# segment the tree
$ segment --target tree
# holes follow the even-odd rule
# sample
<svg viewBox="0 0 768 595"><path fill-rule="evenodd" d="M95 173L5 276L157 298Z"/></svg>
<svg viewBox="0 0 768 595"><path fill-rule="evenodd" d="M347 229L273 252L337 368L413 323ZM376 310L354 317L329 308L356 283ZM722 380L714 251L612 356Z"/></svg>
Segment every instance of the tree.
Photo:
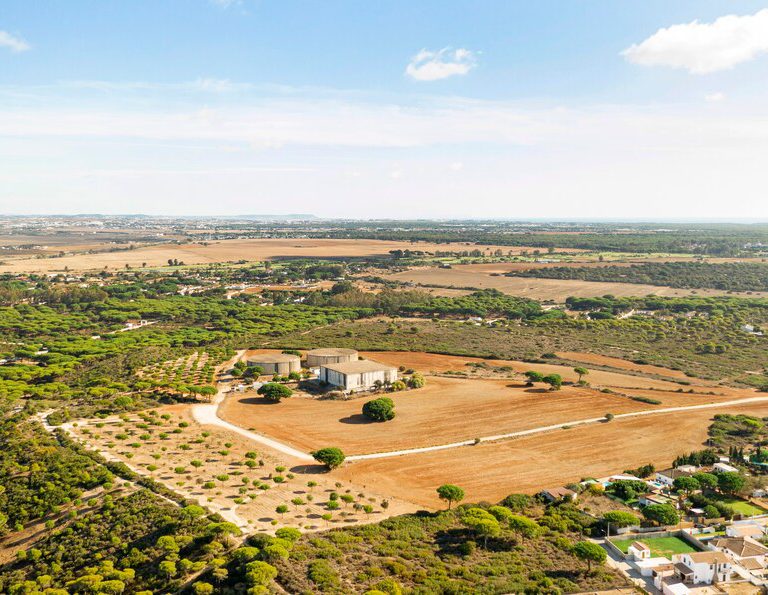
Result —
<svg viewBox="0 0 768 595"><path fill-rule="evenodd" d="M342 450L336 447L326 447L311 453L314 459L323 464L330 470L332 470L340 466L345 461L345 456Z"/></svg>
<svg viewBox="0 0 768 595"><path fill-rule="evenodd" d="M601 564L605 561L607 556L606 552L602 547L595 543L587 541L581 541L574 545L573 550L574 555L581 560L587 562L587 574L591 573L592 562Z"/></svg>
<svg viewBox="0 0 768 595"><path fill-rule="evenodd" d="M437 488L437 493L440 499L448 502L448 510L451 510L452 503L459 502L464 499L465 493L463 489L453 484L444 484Z"/></svg>
<svg viewBox="0 0 768 595"><path fill-rule="evenodd" d="M286 513L287 513L289 509L287 505L283 504L281 504L276 507L276 512L281 515L281 518Z"/></svg>
<svg viewBox="0 0 768 595"><path fill-rule="evenodd" d="M550 386L550 390L556 391L561 389L562 383L562 377L558 374L550 374L543 377L542 381Z"/></svg>
<svg viewBox="0 0 768 595"><path fill-rule="evenodd" d="M412 375L408 381L408 386L413 389L422 388L426 383L424 376L420 373L417 372Z"/></svg>
<svg viewBox="0 0 768 595"><path fill-rule="evenodd" d="M689 476L680 476L673 481L673 486L676 491L681 492L687 496L689 496L693 492L701 488L699 481L693 477Z"/></svg>
<svg viewBox="0 0 768 595"><path fill-rule="evenodd" d="M660 525L676 525L679 521L679 516L676 510L672 505L666 504L651 504L642 509L642 513L646 519L655 522Z"/></svg>
<svg viewBox="0 0 768 595"><path fill-rule="evenodd" d="M212 595L214 592L214 588L210 583L202 582L198 582L193 584L193 590L195 595Z"/></svg>
<svg viewBox="0 0 768 595"><path fill-rule="evenodd" d="M585 376L589 374L589 370L583 367L576 367L572 370L578 375L578 382L581 383L583 378L583 376Z"/></svg>
<svg viewBox="0 0 768 595"><path fill-rule="evenodd" d="M697 480L703 490L704 489L715 490L718 486L718 479L717 475L711 473L703 472L700 472L693 474L693 478Z"/></svg>
<svg viewBox="0 0 768 595"><path fill-rule="evenodd" d="M257 393L261 395L266 399L270 401L277 402L284 398L290 397L293 393L291 389L284 385L272 382L263 385L258 389Z"/></svg>
<svg viewBox="0 0 768 595"><path fill-rule="evenodd" d="M525 516L519 515L513 515L506 519L511 530L524 536L530 538L536 537L541 532L541 526L533 520Z"/></svg>
<svg viewBox="0 0 768 595"><path fill-rule="evenodd" d="M543 382L544 375L538 372L534 371L526 371L524 374L528 380L528 383L532 385L534 383L539 382Z"/></svg>
<svg viewBox="0 0 768 595"><path fill-rule="evenodd" d="M463 523L475 533L478 537L482 537L484 541L484 547L487 547L487 541L489 537L495 537L501 534L501 528L497 519L489 512L480 508L474 507L467 510L461 519Z"/></svg>
<svg viewBox="0 0 768 595"><path fill-rule="evenodd" d="M382 422L390 420L395 417L394 403L393 400L387 397L381 397L367 402L363 405L362 414L372 421Z"/></svg>
<svg viewBox="0 0 768 595"><path fill-rule="evenodd" d="M738 472L724 472L718 474L718 487L723 493L732 495L742 490L746 484L746 480Z"/></svg>
<svg viewBox="0 0 768 595"><path fill-rule="evenodd" d="M616 528L622 528L637 525L639 521L638 517L631 513L626 511L622 511L609 511L603 514L603 519L608 526L612 526Z"/></svg>
<svg viewBox="0 0 768 595"><path fill-rule="evenodd" d="M254 561L246 564L246 572L245 576L247 584L252 587L263 586L267 586L277 575L277 570L274 566L262 561Z"/></svg>

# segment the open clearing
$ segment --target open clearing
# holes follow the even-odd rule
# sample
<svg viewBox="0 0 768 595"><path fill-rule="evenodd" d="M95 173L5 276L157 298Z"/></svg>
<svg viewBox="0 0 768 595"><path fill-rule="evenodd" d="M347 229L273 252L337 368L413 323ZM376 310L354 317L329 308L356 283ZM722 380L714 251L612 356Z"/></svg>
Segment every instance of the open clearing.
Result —
<svg viewBox="0 0 768 595"><path fill-rule="evenodd" d="M400 241L326 239L243 239L172 245L150 246L129 250L91 254L81 254L56 258L39 259L33 258L6 259L0 270L6 272L47 272L64 271L66 267L72 271L111 269L123 269L127 263L132 267L140 267L145 263L150 267L167 265L168 259L177 259L188 265L222 262L253 261L263 261L282 257L289 258L303 257L320 258L362 257L367 256L386 255L392 250L440 251L477 249L493 251L500 248L504 253L518 254L532 248L501 246L480 246L462 243L447 244L415 243Z"/></svg>
<svg viewBox="0 0 768 595"><path fill-rule="evenodd" d="M696 551L695 549L683 540L675 536L668 537L660 537L642 538L642 542L648 545L652 552L652 555L657 556L670 558L674 554L688 553ZM634 538L633 539L615 540L610 540L626 555L629 546L638 539Z"/></svg>
<svg viewBox="0 0 768 595"><path fill-rule="evenodd" d="M420 285L437 285L449 287L464 288L470 287L482 289L493 288L508 294L540 300L551 300L563 303L567 297L595 297L609 294L620 297L655 295L673 297L696 295L705 296L742 295L752 297L767 297L768 292L753 292L746 294L709 289L690 290L659 286L638 284L597 282L535 278L495 276L491 273L510 269L505 263L491 267L486 265L457 265L450 269L443 269L434 267L414 269L382 276L386 279ZM487 268L478 270L478 266Z"/></svg>
<svg viewBox="0 0 768 595"><path fill-rule="evenodd" d="M707 427L716 413L743 413L764 416L768 415L768 403L745 405L617 420L611 422L567 429L506 441L385 459L373 459L351 462L331 474L345 479L376 486L379 490L434 509L441 505L434 492L436 486L446 483L460 484L466 491L466 500L496 502L512 492L534 493L544 488L558 486L590 477L601 477L652 462L659 468L670 464L679 454L702 448L707 436Z"/></svg>

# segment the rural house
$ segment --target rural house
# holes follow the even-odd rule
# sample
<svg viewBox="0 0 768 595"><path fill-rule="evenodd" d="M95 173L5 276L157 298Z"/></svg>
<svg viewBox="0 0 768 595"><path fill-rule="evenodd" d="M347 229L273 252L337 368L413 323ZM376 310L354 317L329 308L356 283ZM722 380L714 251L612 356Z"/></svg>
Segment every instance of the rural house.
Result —
<svg viewBox="0 0 768 595"><path fill-rule="evenodd" d="M576 500L578 495L576 492L568 488L561 487L544 490L539 494L549 502L556 502L568 499L571 500Z"/></svg>
<svg viewBox="0 0 768 595"><path fill-rule="evenodd" d="M370 360L358 360L320 366L319 376L320 380L334 386L340 387L345 391L353 392L372 389L378 381L383 384L388 384L397 380L398 373L395 367Z"/></svg>

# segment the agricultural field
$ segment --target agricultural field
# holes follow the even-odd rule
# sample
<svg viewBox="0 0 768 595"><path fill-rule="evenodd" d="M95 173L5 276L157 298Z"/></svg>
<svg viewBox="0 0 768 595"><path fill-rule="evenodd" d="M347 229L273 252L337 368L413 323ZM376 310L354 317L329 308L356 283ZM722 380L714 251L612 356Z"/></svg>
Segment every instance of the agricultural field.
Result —
<svg viewBox="0 0 768 595"><path fill-rule="evenodd" d="M238 435L216 427L199 427L190 416L188 406L171 406L146 413L67 424L64 428L80 441L110 460L121 461L140 474L153 478L184 497L195 500L246 531L258 530L272 532L283 526L297 527L304 531L314 531L336 526L377 521L392 515L416 510L413 505L364 488L347 481L341 482L317 472L297 471L295 461L284 460ZM339 498L339 508L328 507L328 501ZM373 509L367 513L361 507L371 505ZM325 514L331 514L332 518L323 520ZM287 510L277 512L282 505Z"/></svg>
<svg viewBox="0 0 768 595"><path fill-rule="evenodd" d="M139 377L162 386L175 384L194 385L212 385L214 380L214 365L207 352L194 352L189 355L166 361L147 365L136 373Z"/></svg>
<svg viewBox="0 0 768 595"><path fill-rule="evenodd" d="M276 404L268 403L253 393L231 394L223 404L220 414L225 420L270 436L308 452L332 443L349 455L432 446L600 416L608 412L617 414L656 408L704 404L754 395L751 391L736 392L723 389L713 391L708 387L691 387L694 393L677 393L678 385L667 381L602 371L590 372L589 379L593 387L566 386L552 393L544 385L527 387L522 371L533 370L545 374L559 373L566 381L576 382L577 376L571 367L498 360L481 360L421 353L365 353L363 357L397 366L407 366L425 374L428 383L425 387L391 395L398 416L388 423L370 423L361 413L362 404L371 397L337 401L321 400L300 394ZM510 370L505 378L483 378L483 366ZM655 404L630 399L628 394L640 396L651 394ZM455 373L463 373L466 377L456 377ZM612 390L603 393L598 388Z"/></svg>
<svg viewBox="0 0 768 595"><path fill-rule="evenodd" d="M655 295L669 297L696 296L716 296L733 295L730 291L711 289L685 289L638 283L634 284L616 281L593 281L573 279L512 277L504 276L500 271L508 271L509 267L501 265L457 265L450 269L432 267L415 269L383 275L384 279L421 286L439 286L451 288L461 288L496 289L508 294L535 299L563 303L567 297L596 297L608 294L620 297ZM754 297L767 297L768 292L749 292ZM599 265L589 269L601 269ZM521 269L529 267L520 265Z"/></svg>
<svg viewBox="0 0 768 595"><path fill-rule="evenodd" d="M6 258L0 266L0 272L27 273L124 269L126 265L136 268L166 266L169 260L180 261L187 265L245 261L261 261L302 257L317 259L335 259L386 256L393 250L415 250L428 252L473 249L475 245L468 243L454 244L414 243L401 241L337 239L265 239L221 240L197 243L165 244L115 252L101 252L90 254L79 254L54 258ZM490 252L501 250L506 254L518 254L531 248L484 245L478 249Z"/></svg>

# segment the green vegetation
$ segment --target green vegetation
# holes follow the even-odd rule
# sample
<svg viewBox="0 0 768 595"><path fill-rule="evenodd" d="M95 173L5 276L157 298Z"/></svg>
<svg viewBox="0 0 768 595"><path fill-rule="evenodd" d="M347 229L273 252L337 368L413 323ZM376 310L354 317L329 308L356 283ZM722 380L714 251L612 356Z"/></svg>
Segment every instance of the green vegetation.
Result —
<svg viewBox="0 0 768 595"><path fill-rule="evenodd" d="M334 447L325 447L311 453L314 459L326 466L330 471L340 466L345 461L345 456L341 449Z"/></svg>
<svg viewBox="0 0 768 595"><path fill-rule="evenodd" d="M279 583L290 593L318 592L333 594L375 592L426 595L434 593L475 593L488 594L545 592L564 593L601 590L626 584L617 572L601 565L600 553L585 550L580 532L588 529L590 520L569 505L528 510L526 515L516 514L505 506L470 505L434 514L423 513L394 517L376 524L336 529L318 534L304 536L296 543L290 557L277 563Z"/></svg>
<svg viewBox="0 0 768 595"><path fill-rule="evenodd" d="M768 291L768 263L716 263L694 262L665 262L663 263L647 263L622 266L609 265L596 267L559 267L534 269L509 272L507 276L610 282L645 284L690 289L709 288L728 291Z"/></svg>
<svg viewBox="0 0 768 595"><path fill-rule="evenodd" d="M395 416L394 402L389 397L382 397L366 402L363 406L362 411L363 415L372 421L382 422L392 420Z"/></svg>
<svg viewBox="0 0 768 595"><path fill-rule="evenodd" d="M629 358L636 363L656 365L682 371L691 376L722 380L759 387L768 385L765 356L768 339L744 332L741 327L747 323L762 324L768 321L768 300L729 298L569 298L567 306L577 311L605 311L605 319L570 318L560 319L538 319L498 327L480 326L447 320L401 322L380 320L359 320L287 335L275 342L282 347L311 348L318 344L367 350L410 350L539 362L543 354L561 351L586 351L619 358ZM620 319L614 314L633 310L650 310L654 315L638 315ZM720 354L710 346L722 346Z"/></svg>
<svg viewBox="0 0 768 595"><path fill-rule="evenodd" d="M294 392L288 387L282 384L271 382L263 385L258 389L257 393L263 396L267 401L278 402L284 398L290 397Z"/></svg>
<svg viewBox="0 0 768 595"><path fill-rule="evenodd" d="M693 547L679 537L673 536L668 537L656 537L642 538L642 542L648 545L652 552L652 556L670 557L675 554L689 553L697 551ZM629 546L638 539L634 538L632 539L611 539L611 542L624 553L626 554Z"/></svg>

